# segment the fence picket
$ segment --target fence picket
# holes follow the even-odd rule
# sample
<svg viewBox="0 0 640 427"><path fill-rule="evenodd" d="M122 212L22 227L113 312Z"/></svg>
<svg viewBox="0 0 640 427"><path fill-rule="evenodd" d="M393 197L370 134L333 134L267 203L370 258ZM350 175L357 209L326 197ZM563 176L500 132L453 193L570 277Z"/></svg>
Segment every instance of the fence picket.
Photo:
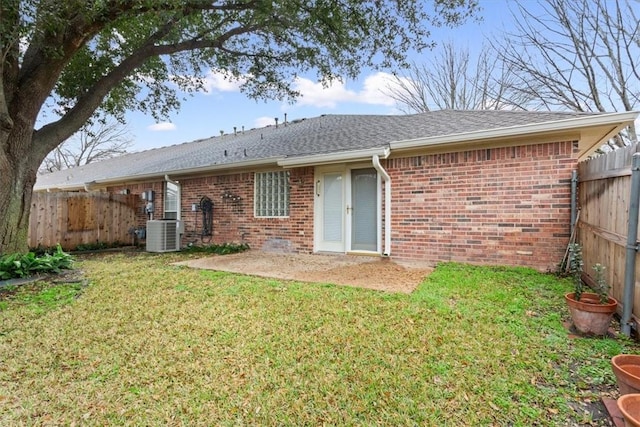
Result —
<svg viewBox="0 0 640 427"><path fill-rule="evenodd" d="M50 193L38 192L33 195L30 218L29 235L29 247L41 246L48 247L55 246L58 242L66 250L71 250L81 244L98 243L111 244L117 242L134 242L129 230L136 225L135 210L137 198L132 195L111 194L99 192L84 193L64 192Z"/></svg>
<svg viewBox="0 0 640 427"><path fill-rule="evenodd" d="M597 263L607 266L606 278L611 286L611 295L622 303L624 283L624 275L628 219L631 185L631 164L633 154L640 151L640 145L634 145L595 157L579 163L578 168L579 185L578 190L578 205L581 212L578 228L578 241L583 247L585 273L593 277L592 266ZM633 318L637 322L640 317L640 275L636 273L636 288L633 309ZM640 273L640 267L635 269Z"/></svg>

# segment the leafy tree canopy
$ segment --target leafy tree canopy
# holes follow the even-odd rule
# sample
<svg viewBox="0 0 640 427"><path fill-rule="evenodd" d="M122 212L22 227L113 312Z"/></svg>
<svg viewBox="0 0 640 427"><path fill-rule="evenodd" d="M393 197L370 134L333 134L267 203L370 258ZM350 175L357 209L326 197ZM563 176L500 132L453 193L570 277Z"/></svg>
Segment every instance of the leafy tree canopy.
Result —
<svg viewBox="0 0 640 427"><path fill-rule="evenodd" d="M324 83L338 77L355 77L363 67L375 68L403 64L407 52L430 46L429 29L439 25L457 25L477 10L477 0L387 0L274 0L1 0L0 5L0 53L2 57L0 91L0 216L7 219L0 227L0 250L25 248L31 194L38 167L49 152L73 134L98 113L122 117L125 111L137 109L160 118L179 107L178 89L189 92L202 88L204 74L211 69L243 82L242 89L250 98L291 98L297 94L290 87L296 74L314 71ZM42 116L52 108L58 115ZM36 123L46 123L37 130Z"/></svg>
<svg viewBox="0 0 640 427"><path fill-rule="evenodd" d="M418 1L394 2L349 0L302 1L298 0L263 1L144 0L124 1L96 1L2 0L10 5L2 15L14 15L14 20L2 19L3 55L22 63L20 75L33 74L51 62L56 65L47 71L60 72L50 92L57 114L71 116L78 110L94 110L97 102L105 112L121 118L126 110L141 110L159 119L180 105L177 89L188 92L201 88L204 75L211 69L222 71L231 79L241 79L243 91L252 98L294 98L297 94L289 87L295 74L315 70L318 78L326 82L339 76L356 77L363 67L389 67L403 63L407 49L421 49L430 45L429 27L459 23L476 9L475 1L464 0L424 2Z"/></svg>

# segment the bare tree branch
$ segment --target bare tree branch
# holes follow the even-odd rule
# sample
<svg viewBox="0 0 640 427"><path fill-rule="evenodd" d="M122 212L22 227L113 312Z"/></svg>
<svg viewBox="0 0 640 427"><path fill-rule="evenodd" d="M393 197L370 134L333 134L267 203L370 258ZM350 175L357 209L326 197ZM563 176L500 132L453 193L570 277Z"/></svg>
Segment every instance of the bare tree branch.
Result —
<svg viewBox="0 0 640 427"><path fill-rule="evenodd" d="M498 62L490 49L485 46L476 57L472 58L468 49L460 49L450 42L441 47L429 62L422 64L413 63L407 74L397 75L384 91L389 96L395 100L400 110L406 113L428 111L432 109L524 109L528 96L518 92L513 98L507 92L511 71L509 64Z"/></svg>
<svg viewBox="0 0 640 427"><path fill-rule="evenodd" d="M544 13L520 3L514 16L516 24L515 30L493 45L501 61L512 68L514 79L509 89L512 93L519 93L534 100L532 108L556 109L560 108L576 111L631 111L640 107L640 23L629 0L578 0L538 0ZM618 145L638 141L635 129L632 125L620 138L616 138L613 143Z"/></svg>
<svg viewBox="0 0 640 427"><path fill-rule="evenodd" d="M126 154L133 144L129 130L118 122L110 122L108 123L99 123L95 126L86 126L72 137L54 149L45 159L40 168L40 174L79 166L121 155Z"/></svg>

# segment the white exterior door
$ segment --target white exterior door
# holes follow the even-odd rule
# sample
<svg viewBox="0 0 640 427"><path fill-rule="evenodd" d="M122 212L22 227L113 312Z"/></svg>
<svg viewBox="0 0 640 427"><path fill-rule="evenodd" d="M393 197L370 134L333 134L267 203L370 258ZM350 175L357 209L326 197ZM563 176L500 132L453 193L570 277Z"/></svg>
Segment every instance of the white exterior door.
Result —
<svg viewBox="0 0 640 427"><path fill-rule="evenodd" d="M320 251L341 252L345 252L345 223L344 219L345 205L345 185L344 172L340 171L329 171L317 175L316 180L316 213L315 217L316 241L316 250Z"/></svg>
<svg viewBox="0 0 640 427"><path fill-rule="evenodd" d="M379 228L378 213L378 182L377 173L374 168L367 168L365 169L355 169L351 170L350 190L351 196L351 205L348 211L350 215L349 221L351 230L350 251L369 251L373 252L378 251L378 232Z"/></svg>
<svg viewBox="0 0 640 427"><path fill-rule="evenodd" d="M372 168L347 169L343 166L337 166L316 169L315 188L315 246L315 251L339 252L343 253L352 251L367 252L379 252L380 227L379 214L379 181L376 170Z"/></svg>

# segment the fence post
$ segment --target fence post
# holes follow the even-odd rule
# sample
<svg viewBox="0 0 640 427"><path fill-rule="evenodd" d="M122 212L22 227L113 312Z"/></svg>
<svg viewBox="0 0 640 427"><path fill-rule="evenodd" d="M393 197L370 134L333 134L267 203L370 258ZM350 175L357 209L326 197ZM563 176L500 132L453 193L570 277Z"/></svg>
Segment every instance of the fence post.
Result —
<svg viewBox="0 0 640 427"><path fill-rule="evenodd" d="M633 305L635 286L635 278L636 256L638 249L637 235L638 229L638 220L640 200L640 153L635 153L632 157L632 164L631 168L632 172L631 183L629 212L626 253L624 278L623 311L621 321L621 332L628 336L631 336L631 318L633 310Z"/></svg>

